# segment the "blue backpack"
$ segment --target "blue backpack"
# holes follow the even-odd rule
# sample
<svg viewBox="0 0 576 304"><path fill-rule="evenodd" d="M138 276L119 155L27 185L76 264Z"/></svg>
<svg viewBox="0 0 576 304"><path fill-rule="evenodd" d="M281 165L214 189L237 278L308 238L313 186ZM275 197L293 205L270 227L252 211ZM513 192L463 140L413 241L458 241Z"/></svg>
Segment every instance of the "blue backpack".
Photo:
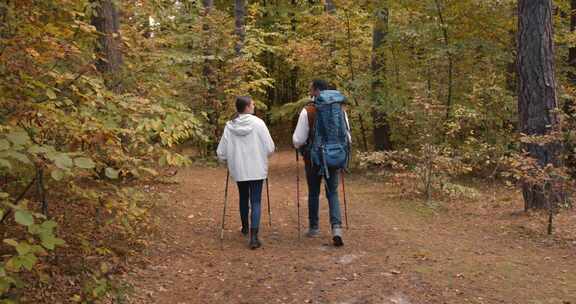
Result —
<svg viewBox="0 0 576 304"><path fill-rule="evenodd" d="M346 97L336 90L326 90L321 92L314 102L316 110L316 115L314 125L314 134L310 148L310 159L313 164L320 168L319 173L329 179L329 169L343 169L347 167L349 159L349 150L348 127L342 106L346 101Z"/></svg>

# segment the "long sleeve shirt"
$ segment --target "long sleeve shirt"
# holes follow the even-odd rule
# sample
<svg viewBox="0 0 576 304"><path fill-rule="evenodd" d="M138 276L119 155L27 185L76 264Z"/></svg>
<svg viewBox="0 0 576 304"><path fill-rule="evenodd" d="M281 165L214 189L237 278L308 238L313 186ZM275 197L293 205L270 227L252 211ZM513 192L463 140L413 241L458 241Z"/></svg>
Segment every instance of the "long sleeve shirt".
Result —
<svg viewBox="0 0 576 304"><path fill-rule="evenodd" d="M299 148L306 144L308 139L309 133L310 128L308 120L308 114L305 108L300 112L297 125L293 134L293 144L295 148ZM348 118L346 112L344 112L344 116L346 121L347 129L347 134L350 144L352 139L351 137L349 123Z"/></svg>

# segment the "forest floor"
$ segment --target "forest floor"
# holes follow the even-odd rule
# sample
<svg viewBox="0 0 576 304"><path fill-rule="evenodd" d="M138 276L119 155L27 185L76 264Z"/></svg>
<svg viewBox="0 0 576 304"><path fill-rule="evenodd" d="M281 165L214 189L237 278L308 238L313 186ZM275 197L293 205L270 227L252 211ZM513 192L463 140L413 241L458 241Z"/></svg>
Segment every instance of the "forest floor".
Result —
<svg viewBox="0 0 576 304"><path fill-rule="evenodd" d="M156 209L159 217L158 231L151 237L150 246L142 260L125 278L134 287L128 303L188 304L201 303L323 303L350 304L389 303L393 304L458 303L541 303L576 304L576 256L575 211L565 211L557 217L555 236L547 237L544 215L523 213L521 195L505 187L491 187L479 184L481 196L475 199L437 201L425 204L414 189L414 176L399 174L382 177L354 174L347 175L346 186L349 202L349 228L344 235L345 246L341 248L331 246L327 217L327 202L321 197L321 238L308 239L303 235L300 241L297 234L296 182L294 156L292 152L280 152L271 159L270 190L272 210L272 227L268 227L268 215L264 193L261 229L262 249L250 251L247 247L247 239L240 234L236 186L231 183L224 246L220 248L219 229L224 193L225 169L196 166L179 172L173 185L153 186L152 190L166 192L169 199ZM303 177L300 184L302 233L307 226L306 187Z"/></svg>

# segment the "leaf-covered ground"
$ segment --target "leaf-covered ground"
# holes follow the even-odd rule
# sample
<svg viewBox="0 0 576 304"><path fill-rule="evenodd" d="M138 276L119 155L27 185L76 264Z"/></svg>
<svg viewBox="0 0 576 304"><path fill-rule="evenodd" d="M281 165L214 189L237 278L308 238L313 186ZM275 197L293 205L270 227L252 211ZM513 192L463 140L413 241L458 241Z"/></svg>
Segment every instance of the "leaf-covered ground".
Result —
<svg viewBox="0 0 576 304"><path fill-rule="evenodd" d="M270 181L273 227L268 226L267 208L263 210L261 233L264 247L254 251L247 250L247 241L239 232L237 189L232 184L224 245L221 250L218 235L224 192L225 170L221 168L193 167L177 174L178 184L158 187L152 190L165 192L169 198L165 205L158 208L160 225L142 265L138 265L125 277L134 286L134 293L128 298L130 303L187 304L200 303L393 303L397 304L420 303L576 303L576 238L573 232L576 214L566 211L558 217L558 237L546 237L543 217L539 214L523 215L521 197L509 190L483 186L482 196L478 199L424 204L415 193L413 179L405 176L378 178L352 174L347 179L350 228L345 234L345 248L331 247L327 221L327 204L322 197L321 217L323 236L316 239L298 238L297 225L295 162L293 152L280 152L272 158ZM306 186L301 180L302 224L303 232L306 224Z"/></svg>

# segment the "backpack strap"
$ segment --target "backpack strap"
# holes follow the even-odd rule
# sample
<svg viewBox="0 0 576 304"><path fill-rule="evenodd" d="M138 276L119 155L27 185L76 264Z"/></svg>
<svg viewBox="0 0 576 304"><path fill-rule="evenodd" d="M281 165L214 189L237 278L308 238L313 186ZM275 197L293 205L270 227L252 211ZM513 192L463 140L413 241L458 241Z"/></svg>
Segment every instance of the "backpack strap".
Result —
<svg viewBox="0 0 576 304"><path fill-rule="evenodd" d="M309 128L308 137L306 145L306 147L303 151L303 157L305 164L308 168L311 168L311 163L309 149L311 148L314 138L314 125L315 123L317 110L315 104L311 102L304 107L305 111L306 109Z"/></svg>
<svg viewBox="0 0 576 304"><path fill-rule="evenodd" d="M309 127L308 141L308 145L312 144L314 135L314 125L315 123L317 110L315 104L312 102L306 105L305 108L307 112L308 123Z"/></svg>

